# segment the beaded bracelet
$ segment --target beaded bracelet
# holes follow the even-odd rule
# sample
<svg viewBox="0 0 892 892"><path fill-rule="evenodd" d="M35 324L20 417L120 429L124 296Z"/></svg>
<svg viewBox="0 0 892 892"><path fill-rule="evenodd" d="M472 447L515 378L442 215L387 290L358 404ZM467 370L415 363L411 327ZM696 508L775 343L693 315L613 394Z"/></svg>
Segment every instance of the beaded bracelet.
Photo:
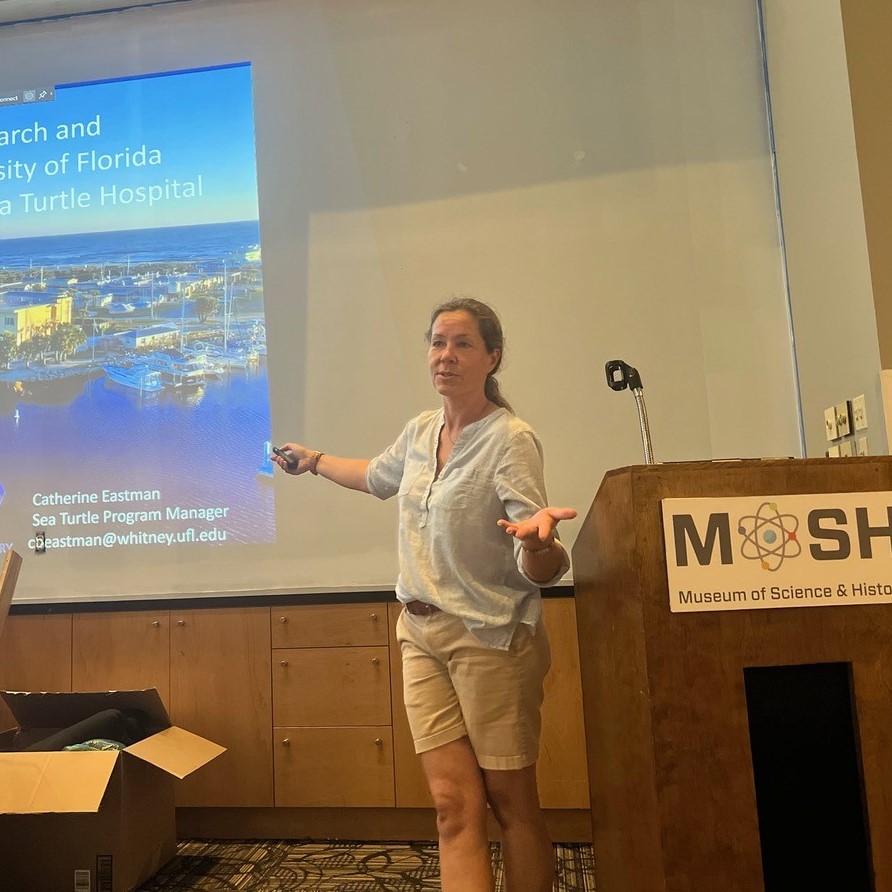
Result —
<svg viewBox="0 0 892 892"><path fill-rule="evenodd" d="M309 469L310 473L314 475L318 475L318 463L320 459L324 453L320 451L315 451L310 460Z"/></svg>
<svg viewBox="0 0 892 892"><path fill-rule="evenodd" d="M552 549L555 543L553 538L548 544L542 547L534 549L524 548L522 549L530 553L538 553Z"/></svg>

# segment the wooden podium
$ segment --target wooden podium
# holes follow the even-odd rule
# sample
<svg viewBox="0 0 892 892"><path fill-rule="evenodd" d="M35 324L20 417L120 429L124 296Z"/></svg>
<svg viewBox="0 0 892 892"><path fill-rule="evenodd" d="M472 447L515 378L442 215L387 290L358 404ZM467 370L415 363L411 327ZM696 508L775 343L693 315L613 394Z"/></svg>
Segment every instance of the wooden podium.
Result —
<svg viewBox="0 0 892 892"><path fill-rule="evenodd" d="M595 873L598 892L762 892L767 889L862 889L862 885L773 885L767 880L763 862L766 820L757 791L745 673L755 667L804 667L816 664L844 665L849 676L858 796L864 811L866 887L874 892L892 892L892 604L879 604L671 613L660 502L664 499L892 491L892 457L687 463L630 467L610 472L605 477L573 548L573 558L591 797ZM810 843L817 862L833 851L835 833L818 834ZM821 757L822 740L799 747Z"/></svg>

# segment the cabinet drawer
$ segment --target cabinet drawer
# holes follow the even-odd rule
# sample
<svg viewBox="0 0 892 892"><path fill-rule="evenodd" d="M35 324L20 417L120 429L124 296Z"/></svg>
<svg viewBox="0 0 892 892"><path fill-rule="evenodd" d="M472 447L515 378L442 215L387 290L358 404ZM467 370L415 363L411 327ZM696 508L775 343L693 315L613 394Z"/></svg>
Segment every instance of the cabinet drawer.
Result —
<svg viewBox="0 0 892 892"><path fill-rule="evenodd" d="M395 803L392 736L390 728L372 727L340 728L306 728L278 727L274 729L275 752L275 804L280 807L346 806L359 807L393 807Z"/></svg>
<svg viewBox="0 0 892 892"><path fill-rule="evenodd" d="M385 603L370 604L320 605L293 606L271 609L271 635L273 648L359 646L386 645L388 640L387 619L387 608Z"/></svg>
<svg viewBox="0 0 892 892"><path fill-rule="evenodd" d="M275 651L273 657L273 716L275 726L347 726L374 725L389 726L391 722L391 709L388 647L311 648L283 649Z"/></svg>

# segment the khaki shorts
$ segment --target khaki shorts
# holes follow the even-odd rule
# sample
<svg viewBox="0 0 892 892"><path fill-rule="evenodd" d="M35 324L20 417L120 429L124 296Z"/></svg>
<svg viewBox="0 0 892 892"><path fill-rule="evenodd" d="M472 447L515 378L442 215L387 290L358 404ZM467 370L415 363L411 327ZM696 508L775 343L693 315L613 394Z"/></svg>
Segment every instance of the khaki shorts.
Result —
<svg viewBox="0 0 892 892"><path fill-rule="evenodd" d="M397 623L397 638L401 646L405 704L416 753L423 753L467 735L482 769L515 770L534 764L538 757L544 680L551 663L550 650L543 623L534 636L527 625L519 624L508 651L487 646L476 639L459 619L441 612L426 616L414 616L403 609Z"/></svg>

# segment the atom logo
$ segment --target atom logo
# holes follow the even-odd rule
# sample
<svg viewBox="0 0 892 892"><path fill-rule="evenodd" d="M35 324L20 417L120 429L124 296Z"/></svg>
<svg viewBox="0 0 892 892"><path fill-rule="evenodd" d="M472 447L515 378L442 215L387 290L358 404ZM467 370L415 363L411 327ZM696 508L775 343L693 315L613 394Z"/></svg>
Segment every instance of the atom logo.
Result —
<svg viewBox="0 0 892 892"><path fill-rule="evenodd" d="M743 537L740 554L747 560L760 560L762 569L774 572L779 569L786 558L794 558L800 555L802 549L797 537L799 519L793 514L779 514L776 502L762 502L755 515L742 516L738 522L738 531Z"/></svg>

